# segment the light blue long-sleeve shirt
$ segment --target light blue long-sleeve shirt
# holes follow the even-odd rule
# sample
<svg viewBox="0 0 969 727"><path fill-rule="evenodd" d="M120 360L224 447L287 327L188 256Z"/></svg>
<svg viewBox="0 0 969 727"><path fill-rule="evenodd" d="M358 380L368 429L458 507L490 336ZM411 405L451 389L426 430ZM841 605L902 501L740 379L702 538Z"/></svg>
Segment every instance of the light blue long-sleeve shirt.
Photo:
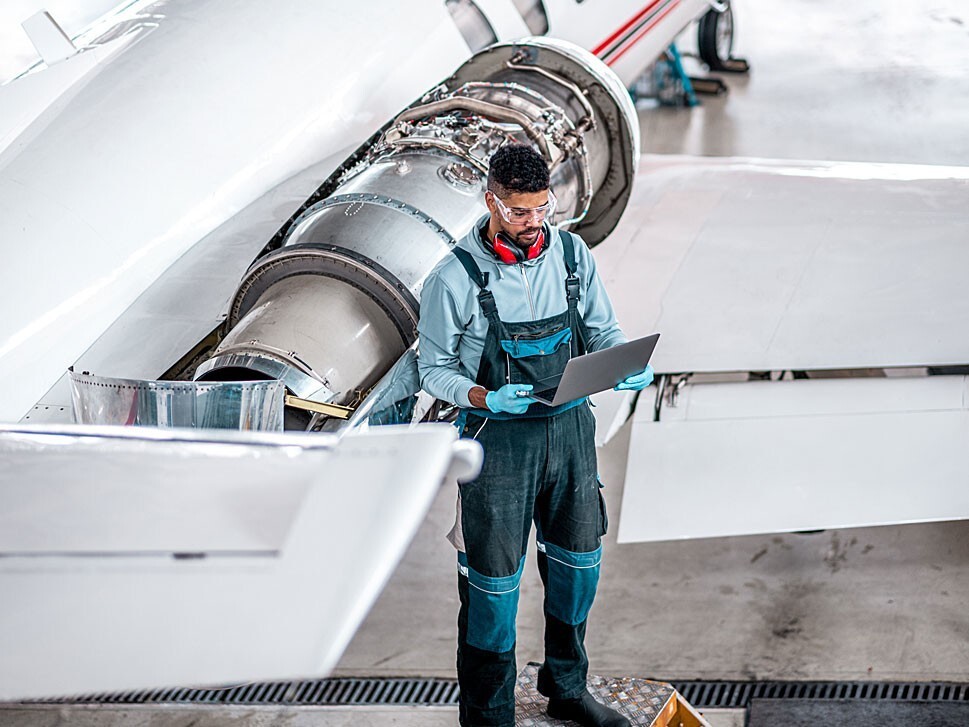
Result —
<svg viewBox="0 0 969 727"><path fill-rule="evenodd" d="M449 253L431 272L424 283L420 304L418 369L422 388L435 397L466 408L471 406L468 395L475 381L489 325L477 299L479 290L455 255ZM492 291L501 320L507 322L531 321L560 314L568 310L564 282L567 276L561 237L557 228L550 228L550 241L544 252L533 260L511 265L499 262L484 246L479 231L486 221L484 216L457 245L471 253L481 271L489 274L488 288ZM580 280L580 296L578 311L589 331L588 351L596 351L623 343L627 340L616 320L612 306L596 269L595 261L587 245L579 238L575 243L576 273Z"/></svg>

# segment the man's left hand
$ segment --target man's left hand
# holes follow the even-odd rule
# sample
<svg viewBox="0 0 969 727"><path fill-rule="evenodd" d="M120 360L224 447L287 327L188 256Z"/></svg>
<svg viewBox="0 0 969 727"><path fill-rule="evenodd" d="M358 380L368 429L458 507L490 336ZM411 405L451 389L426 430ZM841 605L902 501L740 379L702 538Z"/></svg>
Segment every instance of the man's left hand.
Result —
<svg viewBox="0 0 969 727"><path fill-rule="evenodd" d="M628 390L638 391L647 387L653 382L654 376L654 371L651 365L647 365L643 371L628 377L623 381L613 388L617 391Z"/></svg>

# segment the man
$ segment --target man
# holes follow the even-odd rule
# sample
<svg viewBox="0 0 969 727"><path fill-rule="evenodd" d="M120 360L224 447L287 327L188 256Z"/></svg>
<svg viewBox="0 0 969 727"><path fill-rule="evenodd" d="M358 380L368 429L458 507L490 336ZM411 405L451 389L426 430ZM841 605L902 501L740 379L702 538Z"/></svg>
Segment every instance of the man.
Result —
<svg viewBox="0 0 969 727"><path fill-rule="evenodd" d="M515 627L520 582L531 524L535 520L540 574L545 585L545 661L539 672L538 690L549 698L548 715L588 725L612 727L630 724L624 717L594 700L586 689L588 661L584 646L586 622L598 581L601 539L608 525L597 474L593 415L585 399L552 408L527 397L535 383L561 374L569 358L625 342L587 246L577 237L547 224L555 208L546 160L528 145L513 144L502 147L492 156L485 199L489 211L428 276L421 297L419 370L424 391L462 407L457 423L463 436L476 438L485 450L483 469L477 480L460 486L458 521L450 537L458 549L460 610L457 660L461 725L514 725ZM616 387L641 390L653 380L651 367Z"/></svg>

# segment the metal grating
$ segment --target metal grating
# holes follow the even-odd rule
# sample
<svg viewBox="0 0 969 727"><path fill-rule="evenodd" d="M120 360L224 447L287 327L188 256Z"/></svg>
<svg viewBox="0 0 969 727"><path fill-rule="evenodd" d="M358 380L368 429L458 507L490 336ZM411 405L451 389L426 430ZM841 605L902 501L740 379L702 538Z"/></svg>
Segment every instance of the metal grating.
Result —
<svg viewBox="0 0 969 727"><path fill-rule="evenodd" d="M458 703L458 683L453 679L395 678L380 678L362 679L346 678L316 680L255 683L223 688L178 688L94 694L32 701L36 703L55 704L178 704L303 706L308 705L395 705L418 706L452 706Z"/></svg>
<svg viewBox="0 0 969 727"><path fill-rule="evenodd" d="M31 701L35 703L56 704L166 704L334 706L391 705L414 706L456 706L458 702L458 684L452 679L398 678L338 679L268 682L213 689L177 688L97 694ZM695 708L746 708L753 699L880 700L938 702L969 702L969 684L934 682L793 682L691 681L673 683L673 687Z"/></svg>
<svg viewBox="0 0 969 727"><path fill-rule="evenodd" d="M697 681L693 682L675 682L674 686L689 704L697 708L733 708L748 707L752 699L790 699L835 700L845 699L915 701L941 702L946 701L969 701L969 685L939 682L832 682L828 681L808 682L781 682Z"/></svg>

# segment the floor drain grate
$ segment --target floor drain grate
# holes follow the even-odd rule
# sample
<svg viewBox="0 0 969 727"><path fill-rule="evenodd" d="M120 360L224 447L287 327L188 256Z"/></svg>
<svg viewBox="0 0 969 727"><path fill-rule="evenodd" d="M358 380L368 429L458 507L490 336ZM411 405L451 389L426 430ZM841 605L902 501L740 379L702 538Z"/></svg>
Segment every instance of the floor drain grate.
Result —
<svg viewBox="0 0 969 727"><path fill-rule="evenodd" d="M342 678L317 680L255 683L233 687L206 689L179 688L95 694L34 701L47 704L191 704L226 705L345 705L349 706L364 705L447 706L457 705L458 699L457 681L449 679L400 678L374 678L368 679Z"/></svg>
<svg viewBox="0 0 969 727"><path fill-rule="evenodd" d="M339 678L319 680L268 682L213 689L179 688L106 693L32 701L47 704L173 704L287 706L353 706L376 705L427 706L457 706L458 686L454 679L398 678ZM882 700L938 702L969 702L969 685L938 682L795 682L689 681L672 684L695 708L747 708L753 699Z"/></svg>
<svg viewBox="0 0 969 727"><path fill-rule="evenodd" d="M869 700L926 701L932 702L969 701L969 685L938 682L796 682L776 681L754 682L724 681L698 681L694 682L675 682L674 686L690 704L698 708L731 708L748 707L752 699Z"/></svg>

